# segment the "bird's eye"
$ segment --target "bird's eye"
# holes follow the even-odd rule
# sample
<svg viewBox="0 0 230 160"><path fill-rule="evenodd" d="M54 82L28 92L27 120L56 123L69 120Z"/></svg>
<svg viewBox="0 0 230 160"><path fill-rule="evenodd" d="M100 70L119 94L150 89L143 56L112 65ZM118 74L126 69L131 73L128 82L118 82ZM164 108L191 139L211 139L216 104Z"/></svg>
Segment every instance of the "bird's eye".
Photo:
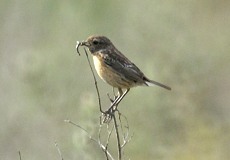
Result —
<svg viewBox="0 0 230 160"><path fill-rule="evenodd" d="M95 40L93 40L93 44L96 45L100 44L99 43L99 41Z"/></svg>

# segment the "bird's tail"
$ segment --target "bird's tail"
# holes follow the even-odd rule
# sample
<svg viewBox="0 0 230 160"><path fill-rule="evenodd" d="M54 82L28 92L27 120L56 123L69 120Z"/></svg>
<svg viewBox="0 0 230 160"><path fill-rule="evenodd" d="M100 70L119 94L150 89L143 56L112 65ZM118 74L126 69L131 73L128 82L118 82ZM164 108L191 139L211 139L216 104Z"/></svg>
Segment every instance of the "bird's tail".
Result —
<svg viewBox="0 0 230 160"><path fill-rule="evenodd" d="M170 87L160 83L152 80L146 79L145 82L147 85L148 86L155 86L155 85L159 86L168 90L172 90L171 89Z"/></svg>

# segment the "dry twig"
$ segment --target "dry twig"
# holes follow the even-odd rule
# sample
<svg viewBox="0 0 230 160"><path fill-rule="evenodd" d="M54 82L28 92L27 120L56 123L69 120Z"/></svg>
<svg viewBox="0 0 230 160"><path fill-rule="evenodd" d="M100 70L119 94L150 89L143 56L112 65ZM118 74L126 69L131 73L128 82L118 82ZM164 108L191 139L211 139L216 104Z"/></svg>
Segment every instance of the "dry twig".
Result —
<svg viewBox="0 0 230 160"><path fill-rule="evenodd" d="M19 156L19 160L22 160L21 153L22 152L18 151Z"/></svg>
<svg viewBox="0 0 230 160"><path fill-rule="evenodd" d="M98 144L99 146L106 155L107 159L108 160L109 160L108 157L112 160L114 160L114 159L108 150L105 145L104 145L99 141L92 137L88 132L88 131L79 125L75 123L70 120L65 120L65 122L69 123L79 128L84 131L87 135L89 139Z"/></svg>
<svg viewBox="0 0 230 160"><path fill-rule="evenodd" d="M92 74L94 79L94 83L96 88L98 99L99 106L100 108L100 112L104 113L101 106L101 100L99 91L96 78L94 73L89 59L88 54L85 48L84 49L87 59L88 63L90 67L91 71Z"/></svg>
<svg viewBox="0 0 230 160"><path fill-rule="evenodd" d="M60 149L57 142L55 142L55 146L57 149L59 155L61 159L61 160L65 160L64 159L63 157Z"/></svg>

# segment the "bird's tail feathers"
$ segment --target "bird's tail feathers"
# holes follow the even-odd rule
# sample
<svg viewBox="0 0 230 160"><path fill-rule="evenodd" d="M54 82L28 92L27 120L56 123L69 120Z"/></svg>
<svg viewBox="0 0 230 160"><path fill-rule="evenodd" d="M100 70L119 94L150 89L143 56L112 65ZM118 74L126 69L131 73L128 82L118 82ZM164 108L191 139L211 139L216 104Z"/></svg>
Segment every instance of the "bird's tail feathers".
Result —
<svg viewBox="0 0 230 160"><path fill-rule="evenodd" d="M147 79L149 80L147 80L144 82L148 85L146 86L155 86L155 85L159 86L168 90L172 90L171 89L170 87L155 81L151 80Z"/></svg>

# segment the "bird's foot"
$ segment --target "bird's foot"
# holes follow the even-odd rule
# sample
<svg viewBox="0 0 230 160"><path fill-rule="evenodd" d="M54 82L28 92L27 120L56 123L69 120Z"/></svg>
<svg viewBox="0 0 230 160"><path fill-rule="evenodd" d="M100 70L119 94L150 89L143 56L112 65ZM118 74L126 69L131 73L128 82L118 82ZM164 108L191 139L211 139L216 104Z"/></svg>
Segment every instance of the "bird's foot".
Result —
<svg viewBox="0 0 230 160"><path fill-rule="evenodd" d="M111 123L109 122L113 119L112 118L117 110L117 107L115 106L110 107L107 111L106 111L103 113L102 114L101 118L100 116L101 120L101 124L107 123Z"/></svg>

